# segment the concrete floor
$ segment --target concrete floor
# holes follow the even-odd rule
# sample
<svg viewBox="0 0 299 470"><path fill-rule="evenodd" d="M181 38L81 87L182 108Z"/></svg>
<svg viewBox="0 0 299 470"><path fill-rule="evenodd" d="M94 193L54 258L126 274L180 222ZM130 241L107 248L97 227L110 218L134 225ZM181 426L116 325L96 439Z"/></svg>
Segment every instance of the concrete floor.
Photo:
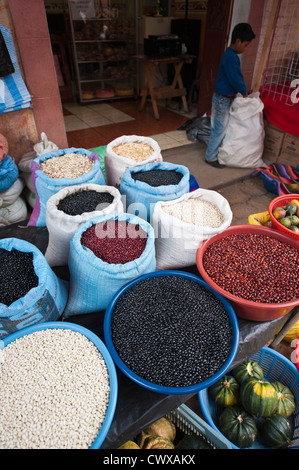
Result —
<svg viewBox="0 0 299 470"><path fill-rule="evenodd" d="M162 151L163 160L187 166L190 172L196 179L200 188L215 190L228 200L233 213L232 225L248 223L248 216L252 214L267 211L270 201L276 196L265 190L261 177L250 177L255 169L232 168L226 167L221 169L215 168L205 163L205 153L206 145L200 141L189 145Z"/></svg>

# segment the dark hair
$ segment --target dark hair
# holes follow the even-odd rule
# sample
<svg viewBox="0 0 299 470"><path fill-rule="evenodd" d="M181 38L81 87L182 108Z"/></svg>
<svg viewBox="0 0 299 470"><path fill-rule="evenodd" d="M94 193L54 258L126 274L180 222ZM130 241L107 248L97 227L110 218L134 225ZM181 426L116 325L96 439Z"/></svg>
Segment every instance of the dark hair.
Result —
<svg viewBox="0 0 299 470"><path fill-rule="evenodd" d="M248 23L238 23L234 28L232 34L231 42L234 43L238 39L242 40L240 41L242 42L246 41L250 41L255 38L255 35L251 27Z"/></svg>

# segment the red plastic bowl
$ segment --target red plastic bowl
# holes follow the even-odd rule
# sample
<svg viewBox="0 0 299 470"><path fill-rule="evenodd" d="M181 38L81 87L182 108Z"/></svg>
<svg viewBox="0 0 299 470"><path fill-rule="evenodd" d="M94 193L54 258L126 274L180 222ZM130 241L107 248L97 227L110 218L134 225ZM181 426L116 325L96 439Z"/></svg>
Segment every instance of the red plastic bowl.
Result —
<svg viewBox="0 0 299 470"><path fill-rule="evenodd" d="M273 210L277 207L286 206L293 199L299 200L299 194L290 194L286 195L283 195L273 199L270 203L269 205L268 212L269 212L272 224L272 228L274 228L292 237L297 240L299 240L299 234L296 233L286 227L283 226L273 215Z"/></svg>
<svg viewBox="0 0 299 470"><path fill-rule="evenodd" d="M204 241L197 250L196 259L197 267L202 278L214 289L229 300L233 307L238 317L253 321L268 321L282 317L299 304L299 299L283 303L266 303L256 302L240 298L221 288L209 277L204 268L203 263L203 257L206 250L213 242L220 239L234 234L247 233L263 234L279 240L299 249L299 242L280 232L267 227L255 225L236 225L230 227L221 233L216 235L208 240Z"/></svg>

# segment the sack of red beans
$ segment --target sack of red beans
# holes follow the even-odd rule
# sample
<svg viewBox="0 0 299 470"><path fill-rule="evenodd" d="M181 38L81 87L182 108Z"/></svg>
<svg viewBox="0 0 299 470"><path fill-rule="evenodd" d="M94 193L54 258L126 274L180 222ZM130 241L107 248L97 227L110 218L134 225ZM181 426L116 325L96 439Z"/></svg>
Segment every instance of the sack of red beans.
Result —
<svg viewBox="0 0 299 470"><path fill-rule="evenodd" d="M159 201L167 201L176 199L189 192L190 186L190 173L188 168L183 165L179 165L167 162L157 162L133 167L126 170L121 181L120 191L124 198L124 203L126 208L126 212L138 215L150 223L155 205Z"/></svg>
<svg viewBox="0 0 299 470"><path fill-rule="evenodd" d="M106 214L124 212L120 192L115 188L110 186L93 184L81 184L83 185L70 186L62 189L48 199L46 211L46 224L49 236L48 244L45 257L50 266L67 266L68 261L70 241L78 228L85 222L90 219Z"/></svg>
<svg viewBox="0 0 299 470"><path fill-rule="evenodd" d="M77 185L86 183L105 184L105 178L101 166L99 157L97 154L81 148L68 148L44 154L34 159L31 164L32 174L32 181L35 189L36 201L29 221L27 226L46 226L46 205L49 198L60 190L68 186ZM75 158L81 158L82 162L78 163L74 163ZM86 163L90 164L88 172Z"/></svg>
<svg viewBox="0 0 299 470"><path fill-rule="evenodd" d="M71 240L68 266L70 273L70 288L68 301L63 315L65 319L73 315L84 314L105 310L119 289L128 282L142 275L156 270L155 246L154 231L150 224L138 217L125 213L100 216L90 220L81 225Z"/></svg>
<svg viewBox="0 0 299 470"><path fill-rule="evenodd" d="M105 162L106 180L109 185L119 188L120 186L121 180L126 169L138 165L142 165L148 163L163 161L160 147L157 141L149 137L133 135L123 135L114 140L107 145L104 158Z"/></svg>
<svg viewBox="0 0 299 470"><path fill-rule="evenodd" d="M195 265L196 263L196 255L198 248L202 242L222 232L230 226L233 215L228 201L216 191L208 190L200 188L192 192L185 194L179 198L171 201L159 201L155 206L152 219L152 225L154 229L156 240L156 250L157 270L182 268Z"/></svg>
<svg viewBox="0 0 299 470"><path fill-rule="evenodd" d="M69 285L66 281L59 279L49 266L44 256L36 246L24 240L13 238L0 239L0 339L26 327L35 324L59 319L66 305Z"/></svg>

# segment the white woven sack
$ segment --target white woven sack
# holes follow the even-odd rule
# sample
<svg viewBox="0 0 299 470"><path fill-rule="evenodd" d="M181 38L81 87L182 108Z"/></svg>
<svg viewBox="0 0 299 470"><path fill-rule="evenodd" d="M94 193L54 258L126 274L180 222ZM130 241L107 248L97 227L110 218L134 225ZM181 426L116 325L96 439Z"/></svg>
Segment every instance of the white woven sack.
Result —
<svg viewBox="0 0 299 470"><path fill-rule="evenodd" d="M155 206L152 217L152 225L154 229L155 235L157 270L181 268L191 266L196 264L196 253L198 248L203 241L223 231L230 226L232 219L232 212L228 201L216 191L208 190L200 188L192 192L185 194L179 198L171 201L158 201ZM180 202L195 198L200 198L215 204L223 214L224 220L222 224L216 228L205 226L199 226L189 223L184 222L179 218L173 216L163 211L163 207L174 205Z"/></svg>
<svg viewBox="0 0 299 470"><path fill-rule="evenodd" d="M124 212L124 210L120 192L114 187L103 185L91 184L87 184L77 185L64 188L48 199L46 210L46 224L49 236L48 244L45 257L50 266L66 266L68 263L70 241L73 236L80 225L90 219L106 214L115 214ZM67 196L74 193L87 190L93 190L99 192L109 192L114 198L111 204L104 209L90 212L86 212L80 215L72 216L65 213L57 209L59 202Z"/></svg>
<svg viewBox="0 0 299 470"><path fill-rule="evenodd" d="M109 185L119 188L123 174L127 168L150 163L163 161L160 146L153 138L134 135L124 135L114 140L107 145L104 159L105 159L106 182ZM153 152L148 158L138 163L136 160L117 155L112 148L128 143L140 143L147 144L153 148Z"/></svg>
<svg viewBox="0 0 299 470"><path fill-rule="evenodd" d="M247 97L237 96L233 102L230 111L228 124L225 136L218 153L218 162L228 167L255 168L266 166L262 159L262 155L264 150L264 138L265 134L263 120L263 103L259 97L259 93L253 93Z"/></svg>
<svg viewBox="0 0 299 470"><path fill-rule="evenodd" d="M24 187L24 183L22 179L18 178L12 185L9 189L1 193L0 192L0 197L2 201L0 207L5 207L9 206L14 203L21 194Z"/></svg>
<svg viewBox="0 0 299 470"><path fill-rule="evenodd" d="M22 197L18 197L14 203L6 207L2 208L0 208L0 227L1 227L9 225L25 220L27 217L27 213L28 213L26 204Z"/></svg>

